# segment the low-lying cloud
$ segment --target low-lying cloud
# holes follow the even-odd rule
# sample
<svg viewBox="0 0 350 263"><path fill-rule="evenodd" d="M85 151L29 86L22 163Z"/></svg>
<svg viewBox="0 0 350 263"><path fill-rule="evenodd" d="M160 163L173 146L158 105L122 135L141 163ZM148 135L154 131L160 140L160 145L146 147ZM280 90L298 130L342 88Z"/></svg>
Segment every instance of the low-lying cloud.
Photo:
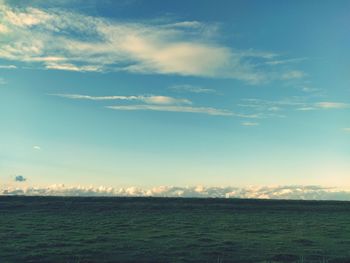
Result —
<svg viewBox="0 0 350 263"><path fill-rule="evenodd" d="M156 197L186 197L209 198L244 198L265 199L322 200L350 200L350 189L342 189L329 187L315 186L276 186L254 187L207 187L203 186L187 187L163 186L156 187L149 189L144 189L136 187L120 188L105 187L103 186L97 187L89 186L91 187L79 186L75 187L71 186L66 186L62 185L54 185L46 187L3 187L0 191L0 195L25 195L32 196L36 195L49 196L118 196L125 197L129 196L134 197L145 197L149 196Z"/></svg>

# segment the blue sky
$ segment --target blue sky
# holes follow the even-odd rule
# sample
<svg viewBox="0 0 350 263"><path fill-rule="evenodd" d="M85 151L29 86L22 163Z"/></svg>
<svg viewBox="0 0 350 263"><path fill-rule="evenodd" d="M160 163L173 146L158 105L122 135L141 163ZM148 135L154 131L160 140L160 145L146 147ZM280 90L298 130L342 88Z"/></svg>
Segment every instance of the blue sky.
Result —
<svg viewBox="0 0 350 263"><path fill-rule="evenodd" d="M8 186L36 185L41 186L56 184L119 187L135 186L145 188L161 185L196 186L299 185L350 186L350 62L349 1L127 1L0 1L0 184ZM18 182L14 178L22 176L27 180Z"/></svg>

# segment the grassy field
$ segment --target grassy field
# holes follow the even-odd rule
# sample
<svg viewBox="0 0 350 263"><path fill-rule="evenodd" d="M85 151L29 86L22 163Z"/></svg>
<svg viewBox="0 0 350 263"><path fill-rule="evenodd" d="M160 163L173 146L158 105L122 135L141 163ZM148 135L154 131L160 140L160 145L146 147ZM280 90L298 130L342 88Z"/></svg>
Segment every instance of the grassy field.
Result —
<svg viewBox="0 0 350 263"><path fill-rule="evenodd" d="M4 197L0 198L0 262L177 262L350 262L350 202L251 200L217 199L138 198L28 197Z"/></svg>

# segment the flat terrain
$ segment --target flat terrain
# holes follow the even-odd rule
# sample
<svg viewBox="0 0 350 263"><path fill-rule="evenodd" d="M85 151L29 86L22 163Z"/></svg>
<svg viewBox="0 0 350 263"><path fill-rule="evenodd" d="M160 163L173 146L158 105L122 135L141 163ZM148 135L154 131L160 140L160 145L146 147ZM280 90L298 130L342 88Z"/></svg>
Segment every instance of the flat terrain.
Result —
<svg viewBox="0 0 350 263"><path fill-rule="evenodd" d="M251 200L217 199L135 198L75 197L10 197L2 196L0 200L0 262L177 262L350 262L350 202Z"/></svg>

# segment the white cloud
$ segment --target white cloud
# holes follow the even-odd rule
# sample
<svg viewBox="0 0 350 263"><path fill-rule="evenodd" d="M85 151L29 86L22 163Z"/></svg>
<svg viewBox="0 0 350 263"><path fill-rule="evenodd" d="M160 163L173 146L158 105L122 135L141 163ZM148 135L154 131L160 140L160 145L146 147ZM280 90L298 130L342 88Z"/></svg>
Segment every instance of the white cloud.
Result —
<svg viewBox="0 0 350 263"><path fill-rule="evenodd" d="M255 61L269 61L279 55L269 52L250 50L235 50L223 45L215 44L215 37L216 26L195 21L184 21L168 24L150 24L131 22L122 22L99 17L94 17L58 9L16 8L3 4L0 8L0 16L3 17L1 31L6 36L0 45L0 58L31 63L35 63L48 69L79 71L124 71L148 74L173 74L185 76L190 76L224 78L232 78L252 84L257 84L279 78ZM285 79L302 77L300 71L292 71L287 73L280 72Z"/></svg>
<svg viewBox="0 0 350 263"><path fill-rule="evenodd" d="M273 60L265 62L265 64L270 65L279 65L283 64L296 63L307 60L307 58L292 58L294 59L289 59L277 60Z"/></svg>
<svg viewBox="0 0 350 263"><path fill-rule="evenodd" d="M204 88L203 87L186 84L181 84L183 85L174 85L168 88L170 90L178 92L182 92L197 93L214 93L216 92L214 89Z"/></svg>
<svg viewBox="0 0 350 263"><path fill-rule="evenodd" d="M346 127L348 128L343 128L343 131L348 132L350 133L350 127Z"/></svg>
<svg viewBox="0 0 350 263"><path fill-rule="evenodd" d="M9 31L9 30L5 25L1 24L0 25L0 34L3 33L8 33Z"/></svg>
<svg viewBox="0 0 350 263"><path fill-rule="evenodd" d="M46 69L50 69L63 70L70 71L91 72L97 72L102 71L101 66L95 65L91 65L79 66L68 63L47 63L46 68Z"/></svg>
<svg viewBox="0 0 350 263"><path fill-rule="evenodd" d="M317 102L319 103L315 103L315 106L322 109L341 109L350 108L350 104L338 102Z"/></svg>
<svg viewBox="0 0 350 263"><path fill-rule="evenodd" d="M147 103L150 104L161 104L165 105L178 104L193 104L187 99L179 99L171 97L165 96L142 96L141 99L142 100Z"/></svg>
<svg viewBox="0 0 350 263"><path fill-rule="evenodd" d="M192 104L190 100L181 98L175 98L167 96L152 95L146 96L93 96L77 94L51 94L49 95L57 96L70 99L93 100L96 101L115 100L136 101L141 101L150 104L171 105L174 104Z"/></svg>
<svg viewBox="0 0 350 263"><path fill-rule="evenodd" d="M241 125L244 126L257 126L260 124L256 122L242 122Z"/></svg>
<svg viewBox="0 0 350 263"><path fill-rule="evenodd" d="M256 114L261 118L278 117L282 117L285 115L276 114L276 112L282 112L288 110L307 111L320 110L343 109L350 109L350 104L341 102L312 102L308 101L306 97L293 97L290 98L274 101L265 100L252 98L250 99L242 99L242 102L238 106L245 108L252 112Z"/></svg>
<svg viewBox="0 0 350 263"><path fill-rule="evenodd" d="M298 70L291 70L293 71L289 71L282 74L281 79L287 80L296 79L300 79L306 76L307 75L303 72Z"/></svg>
<svg viewBox="0 0 350 263"><path fill-rule="evenodd" d="M79 186L52 185L47 187L9 187L2 186L0 189L0 195L31 195L54 196L143 196L166 197L186 197L219 198L243 198L266 199L279 199L324 200L350 200L350 189L346 189L317 186L276 186L254 187L208 187L202 186L186 187L164 186L156 187L149 189L144 189L136 187L118 188L107 187Z"/></svg>
<svg viewBox="0 0 350 263"><path fill-rule="evenodd" d="M15 69L18 68L14 65L0 65L0 69Z"/></svg>
<svg viewBox="0 0 350 263"><path fill-rule="evenodd" d="M186 106L164 105L125 105L121 106L117 105L118 106L109 106L105 107L113 110L134 111L155 111L176 112L197 113L205 114L209 115L228 116L242 116L238 114L235 114L229 110L219 109L208 107L196 107Z"/></svg>
<svg viewBox="0 0 350 263"><path fill-rule="evenodd" d="M41 150L41 147L37 145L36 145L32 147L34 148L32 149L37 150Z"/></svg>

